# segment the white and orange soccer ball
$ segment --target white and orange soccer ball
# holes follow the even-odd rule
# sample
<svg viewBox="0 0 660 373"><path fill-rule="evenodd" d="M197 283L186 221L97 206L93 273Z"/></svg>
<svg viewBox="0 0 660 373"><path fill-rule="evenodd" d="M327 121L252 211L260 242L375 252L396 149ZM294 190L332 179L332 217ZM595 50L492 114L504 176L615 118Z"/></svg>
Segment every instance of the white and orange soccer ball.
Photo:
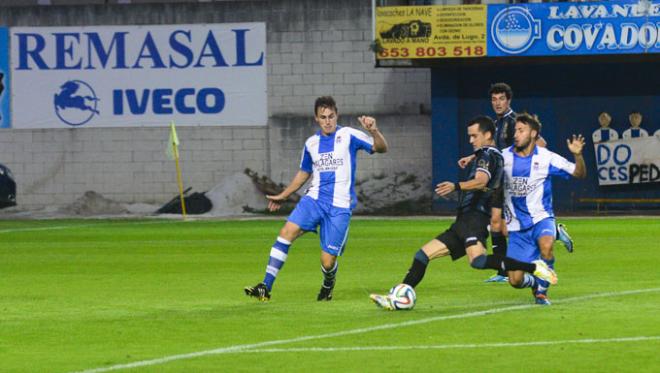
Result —
<svg viewBox="0 0 660 373"><path fill-rule="evenodd" d="M405 284L399 284L390 289L388 297L391 307L395 310L408 310L412 309L415 305L416 301L416 294L414 288L409 285Z"/></svg>

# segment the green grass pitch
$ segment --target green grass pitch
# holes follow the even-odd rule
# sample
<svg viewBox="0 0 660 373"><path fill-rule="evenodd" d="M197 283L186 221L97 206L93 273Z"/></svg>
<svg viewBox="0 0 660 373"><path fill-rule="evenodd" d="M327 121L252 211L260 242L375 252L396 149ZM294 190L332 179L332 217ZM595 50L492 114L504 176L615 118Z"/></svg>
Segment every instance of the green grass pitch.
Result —
<svg viewBox="0 0 660 373"><path fill-rule="evenodd" d="M384 292L402 279L417 249L451 224L449 219L374 220L354 218L345 255L341 258L337 284L332 302L316 302L321 280L318 237L311 233L300 238L290 249L289 257L276 282L271 302L262 303L244 296L242 288L261 281L271 246L283 221L56 220L0 221L0 372L100 372L109 369L134 372L283 371L327 372L512 371L556 372L589 371L660 371L660 219L656 218L563 219L576 242L576 251L569 255L560 244L555 246L559 284L550 289L551 307L534 306L529 289L515 290L504 284L487 284L483 282L492 272L471 270L465 258L453 263L448 257L433 261L417 291L417 306L410 312L388 312L376 308L368 299L369 292Z"/></svg>

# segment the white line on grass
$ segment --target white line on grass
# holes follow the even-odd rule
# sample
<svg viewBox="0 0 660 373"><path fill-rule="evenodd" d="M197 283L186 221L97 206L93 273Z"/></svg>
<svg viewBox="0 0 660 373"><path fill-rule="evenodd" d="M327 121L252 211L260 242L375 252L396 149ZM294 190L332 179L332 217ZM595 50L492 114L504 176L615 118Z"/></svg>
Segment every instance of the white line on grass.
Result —
<svg viewBox="0 0 660 373"><path fill-rule="evenodd" d="M281 348L261 349L239 350L233 353L279 353L302 352L341 352L364 351L414 350L432 350L455 349L478 349L487 348L530 347L569 344L585 344L608 343L619 343L660 340L660 336L639 336L635 337L630 337L599 339L555 340L557 341L538 341L499 343L463 344L427 345L395 346L364 346L342 347L318 347L296 348Z"/></svg>
<svg viewBox="0 0 660 373"><path fill-rule="evenodd" d="M506 312L541 307L534 304L519 305L458 314L438 316L408 321L347 330L324 334L304 336L287 339L266 341L257 343L237 345L202 351L176 355L124 364L120 364L86 370L78 373L96 373L164 364L173 361L195 358L205 356L241 352L269 346L287 344L313 340L317 340L365 333L427 323L444 320L470 318ZM554 304L587 300L589 299L631 295L653 292L659 292L660 288L651 288L616 292L599 293L554 300Z"/></svg>
<svg viewBox="0 0 660 373"><path fill-rule="evenodd" d="M60 230L65 229L72 229L92 227L105 226L112 224L114 225L121 224L116 222L114 223L108 223L86 224L65 225L61 226L34 227L20 228L8 229L4 229L0 230L0 234L5 233L25 232L34 231ZM126 224L136 225L151 224L156 224L164 222L171 222L167 220L151 220L149 221L125 221Z"/></svg>

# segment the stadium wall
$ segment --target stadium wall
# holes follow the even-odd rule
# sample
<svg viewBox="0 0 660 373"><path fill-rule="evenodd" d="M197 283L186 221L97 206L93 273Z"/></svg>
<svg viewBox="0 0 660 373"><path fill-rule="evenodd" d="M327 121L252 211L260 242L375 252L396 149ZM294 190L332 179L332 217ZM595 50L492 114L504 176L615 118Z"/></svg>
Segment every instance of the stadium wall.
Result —
<svg viewBox="0 0 660 373"><path fill-rule="evenodd" d="M57 26L267 22L268 112L268 127L182 127L178 129L181 145L182 165L185 183L198 191L208 190L228 176L248 168L271 177L276 182L288 183L297 170L299 156L304 140L316 130L312 115L314 99L321 95L334 95L339 107L341 124L358 126L355 115L374 114L391 147L390 153L369 158L362 156L357 179L368 179L373 176L400 173L416 175L421 180L429 177L431 170L430 107L430 71L426 69L375 69L371 50L371 2L343 0L328 2L317 1L273 0L233 2L25 7L2 7L0 23L9 26ZM164 203L177 193L174 164L165 158L164 150L169 128L81 128L28 130L0 129L0 162L12 169L17 180L19 205L25 207L58 206L70 203L90 189L119 202Z"/></svg>

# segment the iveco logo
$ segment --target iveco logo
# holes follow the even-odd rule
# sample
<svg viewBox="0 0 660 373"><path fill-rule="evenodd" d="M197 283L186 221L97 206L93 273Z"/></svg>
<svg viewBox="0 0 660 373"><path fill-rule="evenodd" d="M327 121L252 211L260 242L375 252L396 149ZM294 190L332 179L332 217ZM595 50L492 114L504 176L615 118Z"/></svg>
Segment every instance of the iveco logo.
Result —
<svg viewBox="0 0 660 373"><path fill-rule="evenodd" d="M534 18L528 10L522 7L515 6L511 7L507 7L498 12L494 18L491 25L491 34L494 42L499 49L510 54L518 54L524 52L533 44L534 40L541 38L541 21Z"/></svg>
<svg viewBox="0 0 660 373"><path fill-rule="evenodd" d="M54 105L55 113L61 121L71 126L79 126L85 124L95 116L100 114L97 108L99 99L91 86L85 82L78 80L70 80L61 85L59 93L54 94Z"/></svg>

